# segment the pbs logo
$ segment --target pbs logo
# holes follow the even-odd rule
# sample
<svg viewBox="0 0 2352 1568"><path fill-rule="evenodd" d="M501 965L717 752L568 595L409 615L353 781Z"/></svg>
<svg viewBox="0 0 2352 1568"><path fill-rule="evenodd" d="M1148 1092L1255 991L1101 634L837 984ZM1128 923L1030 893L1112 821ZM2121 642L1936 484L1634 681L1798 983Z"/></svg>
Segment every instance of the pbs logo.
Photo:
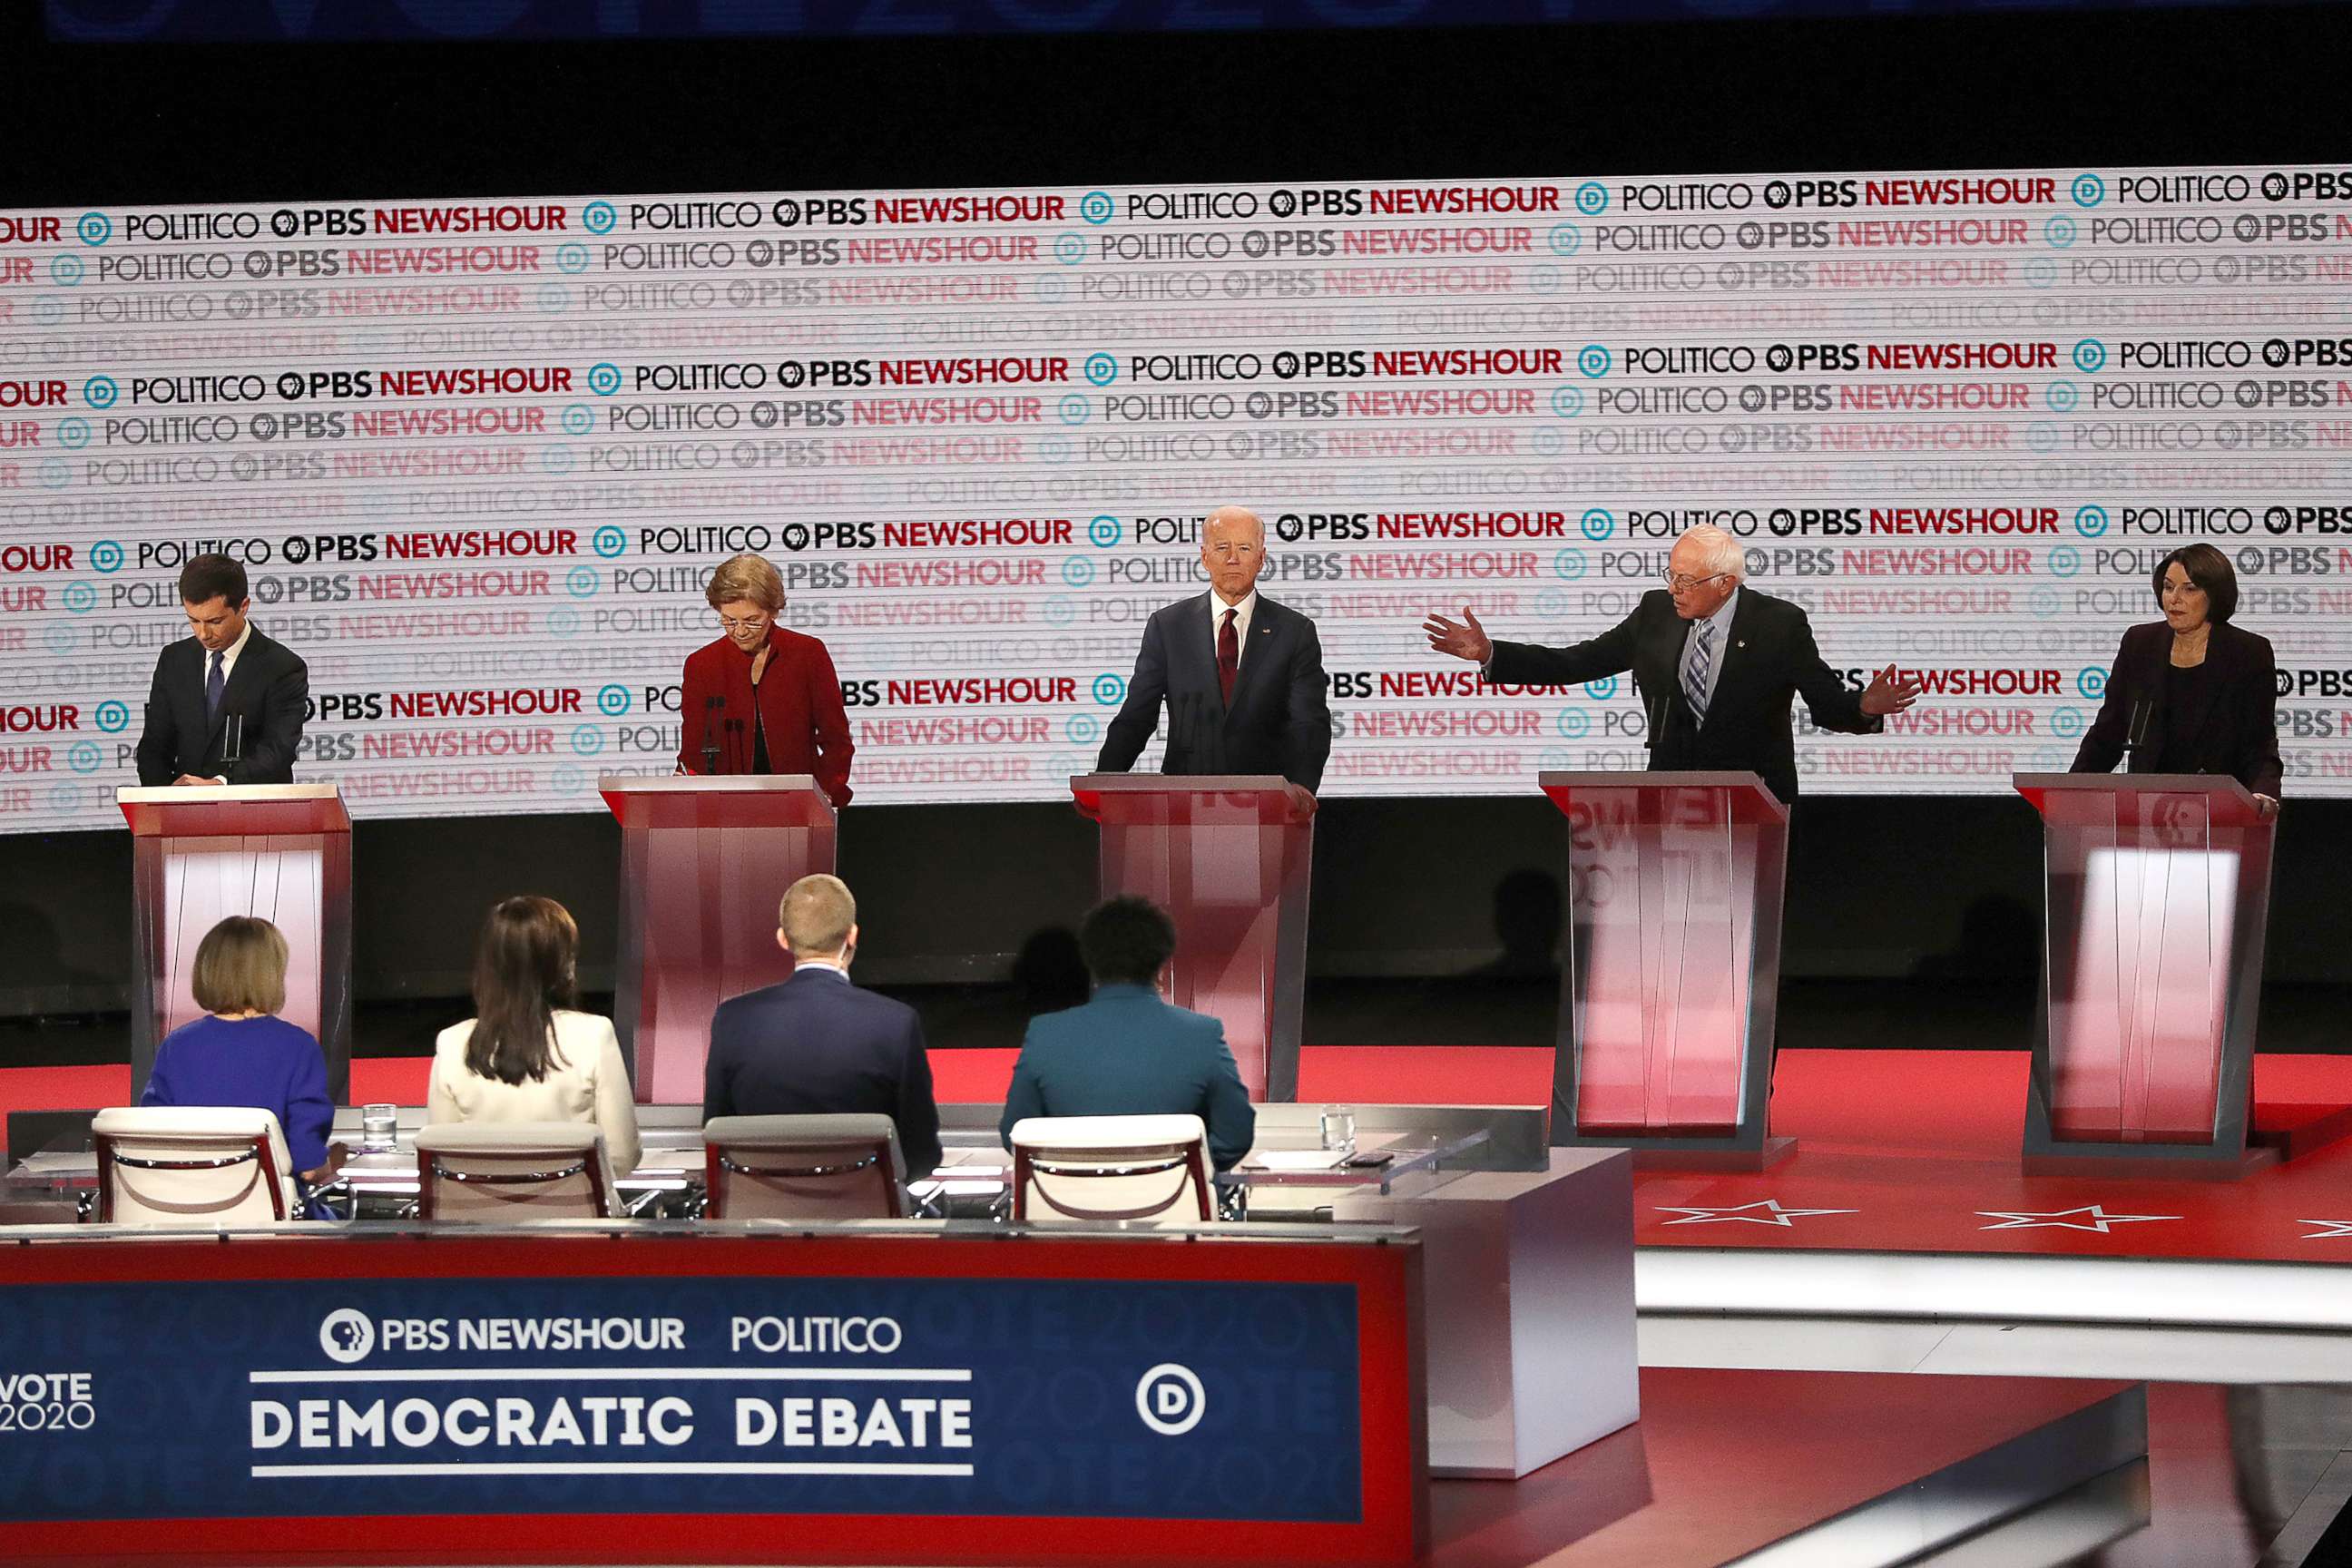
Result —
<svg viewBox="0 0 2352 1568"><path fill-rule="evenodd" d="M334 1310L322 1321L320 1330L320 1345L330 1359L339 1363L348 1365L362 1361L370 1354L374 1345L375 1334L371 1319L357 1310L346 1308Z"/></svg>
<svg viewBox="0 0 2352 1568"><path fill-rule="evenodd" d="M1177 1363L1159 1363L1145 1373L1137 1386L1136 1404L1139 1417L1152 1431L1169 1436L1181 1436L1198 1426L1205 1413L1205 1391L1200 1377L1191 1370Z"/></svg>

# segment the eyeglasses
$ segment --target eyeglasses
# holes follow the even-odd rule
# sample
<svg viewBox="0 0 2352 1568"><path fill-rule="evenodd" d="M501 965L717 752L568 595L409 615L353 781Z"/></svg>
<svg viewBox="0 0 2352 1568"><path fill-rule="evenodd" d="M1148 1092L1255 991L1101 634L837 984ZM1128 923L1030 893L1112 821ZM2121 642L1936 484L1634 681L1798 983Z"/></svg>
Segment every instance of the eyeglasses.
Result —
<svg viewBox="0 0 2352 1568"><path fill-rule="evenodd" d="M1677 592L1687 591L1723 577L1734 575L1728 573L1719 573L1698 576L1694 576L1668 572L1662 575L1662 580L1670 590Z"/></svg>
<svg viewBox="0 0 2352 1568"><path fill-rule="evenodd" d="M730 633L757 629L769 624L772 617L765 614L740 618L720 616L722 627Z"/></svg>

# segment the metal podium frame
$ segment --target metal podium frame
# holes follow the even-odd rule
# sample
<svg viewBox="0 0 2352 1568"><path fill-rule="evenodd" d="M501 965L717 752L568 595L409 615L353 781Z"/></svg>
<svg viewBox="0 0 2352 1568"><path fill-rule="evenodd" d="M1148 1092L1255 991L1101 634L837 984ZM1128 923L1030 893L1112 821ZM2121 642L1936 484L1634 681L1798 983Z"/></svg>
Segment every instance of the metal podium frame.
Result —
<svg viewBox="0 0 2352 1568"><path fill-rule="evenodd" d="M1139 893L1168 910L1179 935L1165 993L1172 1004L1219 1016L1251 1100L1278 1103L1296 1100L1304 995L1313 821L1290 822L1287 782L1276 775L1167 775L1095 773L1071 777L1072 795L1100 824L1099 888L1103 897Z"/></svg>
<svg viewBox="0 0 2352 1568"><path fill-rule="evenodd" d="M1787 857L1788 809L1752 772L1540 773L1538 784L1569 821L1567 905L1570 916L1555 1058L1550 1142L1555 1145L1633 1148L1644 1163L1759 1167L1786 1153L1794 1141L1768 1135ZM1641 1111L1638 1121L1592 1114L1591 1102L1603 1098ZM1631 921L1603 914L1628 895L1633 900ZM1603 1089L1595 1070L1604 1060L1616 1068Z"/></svg>
<svg viewBox="0 0 2352 1568"><path fill-rule="evenodd" d="M186 980L197 944L216 921L233 915L257 915L278 926L289 947L286 1020L310 1029L322 1048L332 1100L348 1101L352 1005L352 862L350 818L333 783L256 785L122 787L116 797L133 837L132 888L131 1100L142 1094L160 1042L172 1029L200 1016Z"/></svg>
<svg viewBox="0 0 2352 1568"><path fill-rule="evenodd" d="M2012 784L2044 818L2044 959L2022 1142L2027 1160L2053 1163L2082 1158L2220 1168L2243 1164L2252 1121L2252 1068L2275 832L2243 785L2224 774L2015 774ZM2084 1122L2113 1121L2112 1136L2080 1137Z"/></svg>
<svg viewBox="0 0 2352 1568"><path fill-rule="evenodd" d="M710 1019L719 1001L790 978L794 963L776 943L778 906L786 889L802 876L835 871L837 815L811 775L604 776L597 787L624 831L614 1023L638 1103L702 1103Z"/></svg>

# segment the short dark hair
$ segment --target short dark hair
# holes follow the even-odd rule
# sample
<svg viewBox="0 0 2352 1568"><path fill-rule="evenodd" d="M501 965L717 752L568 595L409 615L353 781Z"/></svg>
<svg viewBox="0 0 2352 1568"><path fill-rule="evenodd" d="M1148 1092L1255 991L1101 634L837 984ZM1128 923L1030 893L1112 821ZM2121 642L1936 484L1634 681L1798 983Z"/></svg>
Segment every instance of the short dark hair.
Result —
<svg viewBox="0 0 2352 1568"><path fill-rule="evenodd" d="M2209 595L2208 620L2217 623L2229 623L2237 605L2238 589L2233 568L2225 554L2210 543L2198 542L2173 549L2156 565L2151 581L2160 608L2168 569L2177 562L2195 585Z"/></svg>
<svg viewBox="0 0 2352 1568"><path fill-rule="evenodd" d="M1154 985L1176 949L1176 932L1169 914L1147 898L1124 894L1103 901L1087 913L1079 931L1079 945L1086 966L1096 984L1128 984Z"/></svg>
<svg viewBox="0 0 2352 1568"><path fill-rule="evenodd" d="M243 605L248 597L247 577L243 563L226 554L213 553L195 556L184 565L179 578L179 595L183 605L200 605L217 596L225 599L231 609Z"/></svg>

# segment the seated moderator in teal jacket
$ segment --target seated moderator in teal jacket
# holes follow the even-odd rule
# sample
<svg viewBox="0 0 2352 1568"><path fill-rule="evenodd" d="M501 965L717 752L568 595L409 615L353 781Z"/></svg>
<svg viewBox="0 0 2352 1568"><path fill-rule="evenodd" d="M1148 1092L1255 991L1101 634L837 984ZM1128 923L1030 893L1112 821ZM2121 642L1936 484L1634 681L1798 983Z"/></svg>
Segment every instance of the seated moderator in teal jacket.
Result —
<svg viewBox="0 0 2352 1568"><path fill-rule="evenodd" d="M1210 1155L1215 1169L1227 1169L1247 1152L1254 1138L1255 1114L1218 1019L1170 1005L1150 986L1112 982L1099 985L1088 1004L1032 1019L1015 1068L1000 1129L1008 1144L1013 1123L1027 1117L1198 1113L1206 1124Z"/></svg>

